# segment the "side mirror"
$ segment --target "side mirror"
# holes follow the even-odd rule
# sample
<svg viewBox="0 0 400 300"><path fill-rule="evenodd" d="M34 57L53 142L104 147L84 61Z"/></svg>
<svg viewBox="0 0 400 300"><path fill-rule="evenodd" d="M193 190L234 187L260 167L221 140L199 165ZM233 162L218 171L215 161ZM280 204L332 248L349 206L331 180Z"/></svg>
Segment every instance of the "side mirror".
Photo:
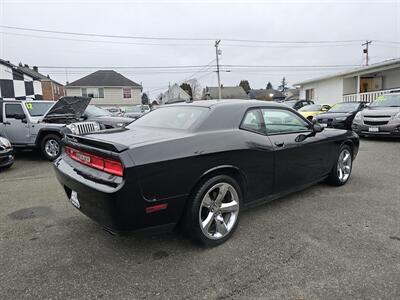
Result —
<svg viewBox="0 0 400 300"><path fill-rule="evenodd" d="M313 122L313 131L316 133L321 132L324 130L324 126L323 128L322 126L318 124Z"/></svg>

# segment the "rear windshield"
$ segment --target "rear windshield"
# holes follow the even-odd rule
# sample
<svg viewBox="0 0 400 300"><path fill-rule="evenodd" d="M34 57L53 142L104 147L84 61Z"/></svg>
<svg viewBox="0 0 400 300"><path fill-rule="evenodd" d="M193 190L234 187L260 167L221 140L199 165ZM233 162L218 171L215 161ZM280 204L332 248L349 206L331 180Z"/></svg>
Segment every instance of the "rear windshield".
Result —
<svg viewBox="0 0 400 300"><path fill-rule="evenodd" d="M197 121L208 112L208 108L200 107L191 107L175 106L173 107L162 107L147 114L138 119L130 124L128 128L136 126L152 127L159 128L169 129L188 130Z"/></svg>
<svg viewBox="0 0 400 300"><path fill-rule="evenodd" d="M337 103L329 109L329 112L339 113L343 113L355 111L357 110L360 104L358 103Z"/></svg>
<svg viewBox="0 0 400 300"><path fill-rule="evenodd" d="M388 95L384 95L380 96L374 101L370 104L370 107L400 107L400 94L386 94Z"/></svg>
<svg viewBox="0 0 400 300"><path fill-rule="evenodd" d="M25 106L27 109L31 117L36 117L45 115L48 110L56 103L52 101L46 102L37 102L31 101L33 102L25 102Z"/></svg>

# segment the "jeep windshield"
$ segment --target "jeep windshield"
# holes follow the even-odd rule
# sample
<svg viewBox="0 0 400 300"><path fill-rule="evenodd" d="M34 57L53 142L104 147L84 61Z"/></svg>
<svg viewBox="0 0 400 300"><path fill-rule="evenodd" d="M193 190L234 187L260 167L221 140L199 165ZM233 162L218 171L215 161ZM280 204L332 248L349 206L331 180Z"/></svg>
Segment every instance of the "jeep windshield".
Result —
<svg viewBox="0 0 400 300"><path fill-rule="evenodd" d="M37 117L45 115L54 104L54 102L53 101L43 102L32 101L28 102L25 102L25 106L31 117Z"/></svg>

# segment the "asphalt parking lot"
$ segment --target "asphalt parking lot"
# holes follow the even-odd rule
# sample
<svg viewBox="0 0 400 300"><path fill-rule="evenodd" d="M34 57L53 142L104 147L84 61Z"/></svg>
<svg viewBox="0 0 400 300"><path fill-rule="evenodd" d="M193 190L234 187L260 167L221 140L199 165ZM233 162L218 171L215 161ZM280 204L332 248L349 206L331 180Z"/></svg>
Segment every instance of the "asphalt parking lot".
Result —
<svg viewBox="0 0 400 300"><path fill-rule="evenodd" d="M0 299L47 298L122 298L126 299L147 298L193 298L230 299L234 298L303 299L329 299L380 298L391 299L400 298L400 141L363 140L350 181L344 187L336 188L321 184L299 193L247 211L243 214L238 230L230 240L217 248L205 249L197 247L177 232L151 236L139 234L128 237L118 237L110 235L78 211L69 203L54 176L51 164L43 160L35 153L18 153L17 160L12 169L0 173Z"/></svg>

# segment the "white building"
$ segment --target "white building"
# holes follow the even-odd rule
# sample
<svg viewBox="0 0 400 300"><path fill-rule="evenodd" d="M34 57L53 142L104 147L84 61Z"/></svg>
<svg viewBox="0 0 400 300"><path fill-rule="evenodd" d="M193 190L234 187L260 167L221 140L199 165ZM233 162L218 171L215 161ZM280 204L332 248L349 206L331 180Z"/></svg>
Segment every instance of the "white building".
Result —
<svg viewBox="0 0 400 300"><path fill-rule="evenodd" d="M181 102L189 101L191 99L190 95L177 84L173 84L175 85L170 86L167 91L159 95L157 99L159 104L167 104Z"/></svg>
<svg viewBox="0 0 400 300"><path fill-rule="evenodd" d="M66 94L68 96L87 96L92 98L91 104L108 106L110 105L114 106L135 105L141 104L141 98L142 86L136 83L122 75L112 70L99 70L87 76L70 83L65 86Z"/></svg>
<svg viewBox="0 0 400 300"><path fill-rule="evenodd" d="M366 66L357 68L334 74L318 78L303 81L295 84L300 87L300 99L313 100L320 103L332 104L343 101L357 101L370 102L374 100L380 95L396 90L400 90L400 59L393 59Z"/></svg>

